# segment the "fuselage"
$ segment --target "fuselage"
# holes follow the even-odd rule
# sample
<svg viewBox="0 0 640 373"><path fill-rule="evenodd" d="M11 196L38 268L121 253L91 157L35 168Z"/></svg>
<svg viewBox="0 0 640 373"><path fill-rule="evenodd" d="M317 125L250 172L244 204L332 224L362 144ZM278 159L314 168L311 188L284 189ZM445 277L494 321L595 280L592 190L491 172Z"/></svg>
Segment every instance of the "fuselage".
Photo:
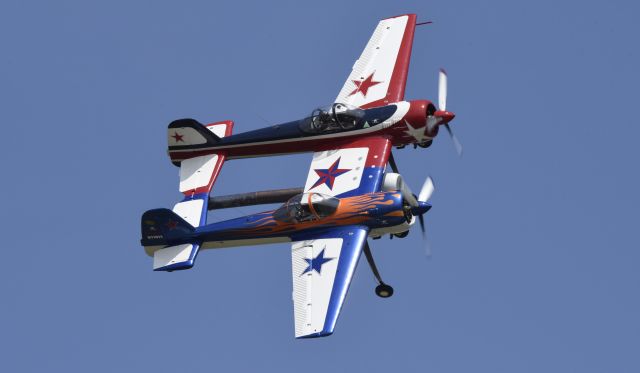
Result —
<svg viewBox="0 0 640 373"><path fill-rule="evenodd" d="M197 228L191 235L182 237L185 241L194 240L202 242L202 248L217 248L237 246L249 244L272 243L303 239L307 234L329 229L340 226L357 225L366 226L372 231L385 230L385 233L402 232L408 230L413 221L412 215L403 203L400 191L373 193L351 197L341 198L334 212L326 216L317 216L301 221L296 220L283 213L282 209L263 212L225 221L210 224ZM424 204L424 211L428 210L428 204Z"/></svg>
<svg viewBox="0 0 640 373"><path fill-rule="evenodd" d="M358 110L358 117L351 123L325 128L315 128L311 123L314 119L313 115L303 119L275 125L265 128L224 137L215 144L184 146L169 146L169 154L173 162L180 162L181 160L213 153L224 153L228 159L308 152L334 148L344 142L352 141L357 137L375 135L387 137L395 147L410 144L428 144L438 133L438 119L432 116L436 109L431 102L424 100L409 101L404 101L384 106ZM428 117L434 118L432 125L427 125Z"/></svg>

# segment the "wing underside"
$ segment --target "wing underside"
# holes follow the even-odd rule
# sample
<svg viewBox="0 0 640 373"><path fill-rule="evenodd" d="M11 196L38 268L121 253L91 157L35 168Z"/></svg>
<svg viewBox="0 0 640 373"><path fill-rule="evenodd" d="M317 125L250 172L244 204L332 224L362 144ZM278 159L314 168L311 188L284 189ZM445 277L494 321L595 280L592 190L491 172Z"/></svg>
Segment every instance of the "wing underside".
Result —
<svg viewBox="0 0 640 373"><path fill-rule="evenodd" d="M292 237L292 262L293 296L295 320L295 334L297 338L326 336L332 333L357 263L368 234L368 227L354 225L334 228L327 231L306 234ZM304 191L340 197L345 197L376 192L380 190L384 170L390 153L391 143L387 138L380 136L371 136L352 140L345 140L334 144L331 148L319 149L314 153Z"/></svg>
<svg viewBox="0 0 640 373"><path fill-rule="evenodd" d="M345 226L320 234L303 237L292 244L292 262L293 296L295 323L295 338L308 338L326 336L332 334L350 284L356 266L368 234L368 228L360 226Z"/></svg>
<svg viewBox="0 0 640 373"><path fill-rule="evenodd" d="M313 155L305 186L304 192L314 192L337 197L345 197L376 192L380 190L383 174L391 149L391 141L383 136L369 136L353 140L346 140L335 144L329 148L317 150Z"/></svg>

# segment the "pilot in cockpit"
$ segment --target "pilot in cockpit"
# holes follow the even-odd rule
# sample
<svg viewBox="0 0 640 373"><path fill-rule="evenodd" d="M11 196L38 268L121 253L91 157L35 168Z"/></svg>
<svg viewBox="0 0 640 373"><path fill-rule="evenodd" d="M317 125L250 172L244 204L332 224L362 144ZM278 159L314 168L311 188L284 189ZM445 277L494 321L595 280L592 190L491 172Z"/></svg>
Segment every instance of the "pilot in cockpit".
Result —
<svg viewBox="0 0 640 373"><path fill-rule="evenodd" d="M305 193L294 196L282 206L274 212L274 219L286 222L300 223L315 220L319 220L331 215L335 212L339 204L339 199L321 194L317 193Z"/></svg>
<svg viewBox="0 0 640 373"><path fill-rule="evenodd" d="M311 116L302 121L300 127L304 132L313 134L320 133L326 133L337 132L354 129L359 121L364 115L364 110L342 103L335 103L330 106L316 109L312 112Z"/></svg>

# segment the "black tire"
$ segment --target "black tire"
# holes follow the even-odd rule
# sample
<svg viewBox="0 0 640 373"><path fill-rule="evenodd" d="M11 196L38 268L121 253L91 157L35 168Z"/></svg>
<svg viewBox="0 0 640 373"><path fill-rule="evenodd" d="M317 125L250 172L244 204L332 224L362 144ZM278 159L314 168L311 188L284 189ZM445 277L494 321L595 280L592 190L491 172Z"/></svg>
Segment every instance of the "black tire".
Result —
<svg viewBox="0 0 640 373"><path fill-rule="evenodd" d="M384 298L388 298L392 296L394 291L392 287L386 284L382 283L375 288L375 292L379 297Z"/></svg>

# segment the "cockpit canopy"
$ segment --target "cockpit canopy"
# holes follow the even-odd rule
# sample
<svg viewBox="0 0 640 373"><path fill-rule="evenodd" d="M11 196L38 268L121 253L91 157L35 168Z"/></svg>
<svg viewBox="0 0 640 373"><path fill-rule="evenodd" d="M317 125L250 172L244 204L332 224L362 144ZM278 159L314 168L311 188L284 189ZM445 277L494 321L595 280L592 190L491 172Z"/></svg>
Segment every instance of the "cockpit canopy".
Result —
<svg viewBox="0 0 640 373"><path fill-rule="evenodd" d="M303 193L295 196L290 199L282 206L274 212L274 218L279 221L296 223L322 219L333 214L336 211L339 204L339 199L334 197L329 196L318 193Z"/></svg>
<svg viewBox="0 0 640 373"><path fill-rule="evenodd" d="M335 103L329 106L315 109L310 116L302 121L300 127L303 132L312 134L336 132L354 129L358 123L364 116L364 110L358 108L353 106L341 103Z"/></svg>

